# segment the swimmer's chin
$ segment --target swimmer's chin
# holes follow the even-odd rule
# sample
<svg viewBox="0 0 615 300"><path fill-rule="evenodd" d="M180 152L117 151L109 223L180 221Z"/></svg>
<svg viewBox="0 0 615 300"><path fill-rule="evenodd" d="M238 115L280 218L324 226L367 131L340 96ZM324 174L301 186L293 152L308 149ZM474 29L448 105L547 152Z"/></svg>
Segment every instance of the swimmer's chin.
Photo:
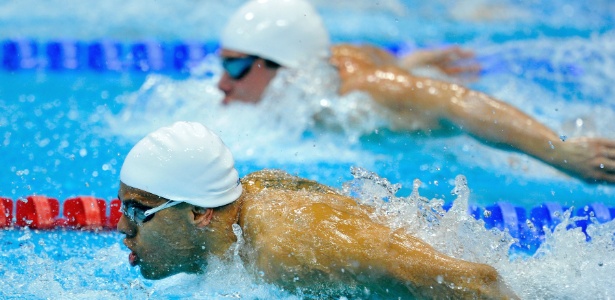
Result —
<svg viewBox="0 0 615 300"><path fill-rule="evenodd" d="M161 280L179 273L180 272L173 272L170 270L166 270L166 272L162 271L163 272L150 269L147 265L142 264L140 260L137 259L134 264L130 263L134 267L139 266L139 270L141 274L145 279L152 280Z"/></svg>
<svg viewBox="0 0 615 300"><path fill-rule="evenodd" d="M163 273L159 272L147 271L142 268L140 270L142 277L149 280L161 280L172 276L178 274L176 273Z"/></svg>
<svg viewBox="0 0 615 300"><path fill-rule="evenodd" d="M258 104L261 100L260 98L256 98L252 99L248 98L244 99L236 97L230 96L225 96L222 101L222 105L228 105L234 103L252 104L254 105Z"/></svg>
<svg viewBox="0 0 615 300"><path fill-rule="evenodd" d="M143 278L150 280L161 280L180 274L193 274L191 275L200 274L204 274L205 265L201 270L197 271L183 270L165 270L161 271L149 270L146 266L144 269L143 265L140 265L140 272Z"/></svg>

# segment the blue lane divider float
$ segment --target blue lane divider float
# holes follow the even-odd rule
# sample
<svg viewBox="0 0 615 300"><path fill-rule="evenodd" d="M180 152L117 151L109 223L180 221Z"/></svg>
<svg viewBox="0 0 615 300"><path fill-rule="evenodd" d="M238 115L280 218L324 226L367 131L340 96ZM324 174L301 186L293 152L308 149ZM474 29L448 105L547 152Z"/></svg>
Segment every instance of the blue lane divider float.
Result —
<svg viewBox="0 0 615 300"><path fill-rule="evenodd" d="M37 59L38 55L37 51L38 47L34 41L22 40L16 40L14 41L5 41L2 45L2 63L3 67L9 70L30 69L37 67Z"/></svg>
<svg viewBox="0 0 615 300"><path fill-rule="evenodd" d="M615 208L607 208L604 204L600 203L594 203L584 207L577 210L576 215L578 216L585 217L585 219L577 221L577 226L581 228L584 233L585 233L588 240L592 238L586 233L587 226L593 222L603 223L615 219Z"/></svg>
<svg viewBox="0 0 615 300"><path fill-rule="evenodd" d="M481 74L512 73L516 73L520 74L528 71L529 70L546 74L559 74L565 78L578 78L583 76L584 72L583 68L573 63L569 62L554 64L551 60L551 58L544 58L528 57L516 51L510 51L507 53L499 53L496 55L484 55L476 57L482 68Z"/></svg>
<svg viewBox="0 0 615 300"><path fill-rule="evenodd" d="M63 41L54 41L47 44L45 48L46 54L48 59L47 63L48 68L52 70L73 70L79 68L79 64L80 56L79 58L81 44L80 46L78 43L74 43ZM12 56L8 56L9 60L15 61L19 61L19 57Z"/></svg>
<svg viewBox="0 0 615 300"><path fill-rule="evenodd" d="M175 42L141 41L128 43L112 40L100 40L87 42L71 40L59 40L40 42L28 39L9 39L0 42L2 46L0 56L2 60L2 68L9 71L41 69L54 71L88 69L96 71L113 71L118 72L127 71L150 72L185 72L196 66L206 55L215 53L219 48L218 41L194 42ZM484 55L476 58L481 65L483 74L489 73L514 72L533 70L550 73L556 73L577 78L583 74L583 70L572 63L557 65L553 64L549 58L539 58L526 57L517 49L511 49L496 55ZM416 45L410 43L400 42L383 46L394 54L399 56L407 54L418 49Z"/></svg>
<svg viewBox="0 0 615 300"><path fill-rule="evenodd" d="M568 61L564 62L555 63L551 57L535 57L535 53L527 53L526 49L513 47L515 48L504 49L495 54L484 54L478 53L474 59L480 64L481 68L480 73L484 75L489 74L509 73L524 74L530 71L542 74L556 74L560 75L559 80L565 80L568 78L578 78L583 76L584 72L583 68L573 62ZM416 44L400 42L402 43L391 43L382 46L399 57L403 56L419 49ZM444 43L426 47L425 49L443 49L457 45Z"/></svg>
<svg viewBox="0 0 615 300"><path fill-rule="evenodd" d="M544 241L545 229L551 231L560 223L564 214L571 207L563 206L558 203L542 203L534 207L527 211L525 208L519 207L507 202L499 202L495 204L487 206L483 208L475 205L470 206L468 213L478 220L483 220L487 229L495 228L508 231L518 242L511 246L514 250L533 253L540 245ZM592 223L604 223L615 219L615 207L608 207L604 204L600 203L594 203L571 212L571 217L581 217L570 226L580 228L586 235L588 241L591 238L586 231L588 225ZM447 204L444 209L449 209L451 204Z"/></svg>
<svg viewBox="0 0 615 300"><path fill-rule="evenodd" d="M185 72L196 66L206 55L216 53L219 47L218 42L185 42L163 43L155 41L141 41L133 43L123 43L112 40L102 40L87 42L68 40L60 40L41 43L26 39L13 39L0 41L1 47L0 57L2 62L2 69L12 71L41 69L54 71L75 70L114 71L118 72L127 71L150 72Z"/></svg>

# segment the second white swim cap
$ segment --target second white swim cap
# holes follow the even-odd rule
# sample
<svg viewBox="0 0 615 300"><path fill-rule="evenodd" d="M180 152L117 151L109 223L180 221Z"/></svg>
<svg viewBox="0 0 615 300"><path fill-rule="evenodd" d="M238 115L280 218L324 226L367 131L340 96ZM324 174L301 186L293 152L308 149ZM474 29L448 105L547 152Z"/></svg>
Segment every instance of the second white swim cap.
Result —
<svg viewBox="0 0 615 300"><path fill-rule="evenodd" d="M193 122L177 122L171 126L161 128L149 134L135 145L127 155L120 172L120 180L125 184L171 200L185 202L201 207L212 208L225 205L237 200L243 191L239 181L238 173L234 167L234 160L230 151L217 135L201 124Z"/></svg>
<svg viewBox="0 0 615 300"><path fill-rule="evenodd" d="M236 11L225 26L221 38L221 44L223 48L261 57L275 62L285 67L298 68L305 62L310 60L328 58L330 50L329 36L318 13L306 0L253 0L245 4Z"/></svg>

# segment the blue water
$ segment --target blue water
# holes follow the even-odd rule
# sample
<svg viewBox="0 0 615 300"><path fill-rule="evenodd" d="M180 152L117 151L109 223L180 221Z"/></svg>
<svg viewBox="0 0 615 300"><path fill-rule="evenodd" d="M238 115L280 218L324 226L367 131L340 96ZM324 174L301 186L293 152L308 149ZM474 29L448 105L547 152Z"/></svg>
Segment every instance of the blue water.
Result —
<svg viewBox="0 0 615 300"><path fill-rule="evenodd" d="M109 200L117 194L119 169L126 153L136 141L150 131L179 119L200 121L215 129L232 149L241 175L264 168L278 168L340 188L352 178L350 167L361 166L403 186L397 196L410 196L413 179L421 179L420 196L452 202L458 196L451 194L457 174L467 177L470 203L486 206L502 200L528 209L546 201L579 208L594 202L615 206L614 186L588 184L567 176L524 155L491 149L466 136L430 138L392 132L367 114L368 124L342 123L347 128L340 132L326 132L312 125L309 120L287 111L240 106L221 108L215 84L219 71L215 57L192 77L185 73L98 72L86 69L57 72L41 68L11 71L0 69L0 195L15 199L36 193L62 199L77 195L90 195ZM316 2L334 41L370 42L409 51L418 47L438 47L458 43L475 50L486 71L478 80L464 83L513 104L565 136L602 136L615 139L611 123L615 116L615 71L615 4L605 0L588 2L547 1L466 1L462 6L453 1L354 1L350 3ZM117 242L122 238L116 233L97 234L78 232L41 233L14 229L0 232L3 241L0 274L4 278L0 296L40 299L49 296L39 288L46 285L53 296L71 299L90 297L145 299L151 295L202 298L227 298L237 294L249 298L290 298L294 297L273 287L249 281L239 265L228 266L214 263L206 278L180 277L157 283L144 280L126 262L127 251ZM56 1L41 4L35 1L0 1L0 41L21 38L31 39L42 45L52 40L77 40L88 43L102 38L116 40L125 45L148 39L171 43L182 41L216 41L225 19L243 1L157 1L152 3L143 1ZM548 250L531 260L497 264L498 269L524 298L578 298L591 294L600 300L614 297L607 279L613 277L613 224L599 226L592 245L580 231L555 232L549 239ZM490 245L483 231L463 231L450 246ZM485 250L486 255L466 258L491 263L497 255ZM310 105L292 98L296 112L309 111ZM201 292L179 294L168 287L174 285ZM335 112L341 115L348 112L339 106Z"/></svg>
<svg viewBox="0 0 615 300"><path fill-rule="evenodd" d="M156 126L126 122L125 126L138 125L145 128L130 138L106 133L103 115L117 113L124 109L123 99L139 93L148 75L136 72L112 73L99 73L89 70L56 72L27 70L1 73L0 102L3 111L0 121L5 163L0 171L4 180L0 184L0 195L16 198L32 194L40 194L63 198L79 195L91 195L110 200L115 196L118 185L117 174L123 158L133 143ZM237 154L237 166L242 175L263 168L279 168L338 187L351 178L349 168L354 165L365 167L403 186L400 195L407 195L412 182L416 177L423 181L426 195L439 198L446 197L452 186L452 180L458 173L467 176L473 191L472 197L477 204L488 205L498 201L507 201L528 208L540 203L552 201L579 207L594 202L609 203L613 198L613 187L587 184L568 177L525 156L490 149L469 138L462 137L433 139L392 132L384 128L377 132L369 128L362 129L369 132L341 147L341 151L351 152L354 157L339 159L327 158L331 139L344 140L349 137L343 135L322 137L307 124L302 124L303 134L299 138L279 127L274 129L280 136L289 135L290 144L301 144L296 152L304 156L297 159L291 157L257 159ZM551 108L529 103L535 115L561 128L561 122L571 123L576 115L585 119L590 119L596 104L608 108L607 118L613 113L612 106L604 97L583 94L583 90L575 90L575 86L583 85L576 77L571 83L538 77L540 70L518 58L507 65L517 63L520 68L528 66L530 70L521 75L532 80L531 87L555 99L555 111L573 103L582 113L566 112L570 117L548 119ZM498 73L488 74L473 86L485 90L493 89L505 96L516 95L516 91L496 90L501 77L511 76L501 67ZM173 104L163 107L171 117L155 112L134 112L146 115L137 122L157 119L160 126L186 115L173 115ZM276 139L274 144L259 144L258 134L270 135L263 130L252 134L251 141L264 151L278 151L289 146L288 140ZM222 111L219 120L198 119L198 112L186 117L212 124L233 116L234 111ZM591 128L589 134L611 136L606 123L604 128ZM212 107L217 106L217 96L213 90L206 100ZM172 74L163 75L171 81L183 81L182 75ZM525 81L507 78L514 89ZM573 99L557 99L554 93L576 97ZM577 96L588 98L586 104L580 102ZM195 93L202 87L187 86ZM533 101L527 96L522 95L521 101ZM210 87L216 84L212 78ZM226 137L227 143L234 137Z"/></svg>
<svg viewBox="0 0 615 300"><path fill-rule="evenodd" d="M317 3L334 41L371 42L387 46L403 44L402 50L459 43L475 50L487 72L480 80L467 84L518 106L564 135L571 136L582 134L613 137L605 120L613 116L612 88L609 83L614 76L608 67L613 61L612 43L613 5L608 1L594 1L591 6L558 1L518 2L499 1L487 3L476 1L461 6L444 1L429 5L415 1L384 1L372 3L366 1L354 5ZM4 109L0 119L7 162L1 170L0 194L15 198L35 193L54 196L93 195L107 199L113 198L117 185L117 172L123 156L138 137L100 136L106 125L100 121L102 113L121 111L124 105L117 96L138 92L147 76L139 72L101 73L86 71L46 72L39 70L1 72L0 103ZM318 158L308 164L295 160L252 160L238 155L238 166L242 174L264 167L281 168L338 187L351 177L348 170L351 165L362 166L403 185L400 195L408 194L413 179L418 178L424 182L425 194L444 198L452 187L452 179L459 174L466 175L474 192L472 197L478 204L487 205L497 201L508 201L527 207L547 201L579 206L594 202L613 201L613 187L588 185L541 166L523 155L508 155L486 148L470 139L444 139L434 141L386 131L377 134L369 127L358 143L348 143L345 150L370 152L343 162ZM97 10L90 9L91 4L75 4L72 11L61 10L62 2L52 3L30 13L8 14L28 4L7 2L0 3L6 10L0 29L0 38L27 38L44 43L55 40L77 39L88 42L101 38L114 39L126 44L152 39L164 42L191 41L215 41L224 19L242 1L231 1L226 4L208 3L176 5L170 13L187 14L185 19L166 22L163 29L157 22L169 17L160 2L145 9L137 3L125 4L115 0L97 6ZM571 126L577 118L586 119L594 127L578 128ZM324 142L311 136L303 144ZM169 78L184 79L185 75L167 74ZM109 20L101 25L95 23L104 16ZM311 127L305 124L302 130L310 135ZM281 142L267 150L288 146ZM123 11L114 18L109 17L115 10ZM216 103L214 92L207 100ZM603 116L594 116L594 111L600 111ZM77 31L73 23L82 24ZM202 117L204 123L213 122Z"/></svg>

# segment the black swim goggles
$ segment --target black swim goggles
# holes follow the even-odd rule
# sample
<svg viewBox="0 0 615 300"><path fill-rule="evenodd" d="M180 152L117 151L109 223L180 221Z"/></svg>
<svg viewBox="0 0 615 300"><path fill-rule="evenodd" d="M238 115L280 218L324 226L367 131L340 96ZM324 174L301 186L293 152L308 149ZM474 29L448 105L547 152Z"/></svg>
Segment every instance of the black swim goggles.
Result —
<svg viewBox="0 0 615 300"><path fill-rule="evenodd" d="M248 74L251 68L254 63L259 57L251 55L244 57L228 57L222 59L222 66L232 79L237 80L241 79Z"/></svg>
<svg viewBox="0 0 615 300"><path fill-rule="evenodd" d="M176 205L182 203L181 201L167 201L167 202L159 206L152 208L147 209L142 206L138 204L132 203L126 205L122 203L120 210L125 216L135 223L140 226L147 222L153 218L155 213L159 211Z"/></svg>

